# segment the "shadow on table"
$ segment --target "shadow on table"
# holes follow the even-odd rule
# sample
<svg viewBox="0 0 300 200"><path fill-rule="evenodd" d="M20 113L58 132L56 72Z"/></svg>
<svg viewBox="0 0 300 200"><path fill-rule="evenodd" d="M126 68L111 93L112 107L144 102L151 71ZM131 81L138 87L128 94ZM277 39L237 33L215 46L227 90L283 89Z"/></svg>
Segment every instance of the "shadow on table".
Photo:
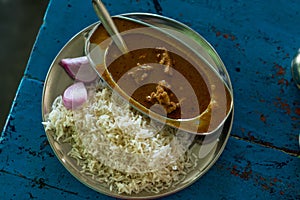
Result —
<svg viewBox="0 0 300 200"><path fill-rule="evenodd" d="M39 30L39 28L43 21L43 17L49 0L16 0L12 1L6 0L0 0L0 42L1 46L0 61L1 65L0 70L0 91L1 89L0 98L0 127L2 131L4 125L19 84L25 69L30 53Z"/></svg>

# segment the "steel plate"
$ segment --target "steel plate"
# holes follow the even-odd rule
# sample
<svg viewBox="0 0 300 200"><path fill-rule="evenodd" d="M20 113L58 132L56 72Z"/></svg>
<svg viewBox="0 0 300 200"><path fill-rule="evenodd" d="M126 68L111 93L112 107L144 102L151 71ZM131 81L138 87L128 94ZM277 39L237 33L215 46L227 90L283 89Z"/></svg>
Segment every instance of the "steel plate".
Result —
<svg viewBox="0 0 300 200"><path fill-rule="evenodd" d="M215 133L207 136L196 136L194 141L190 147L193 154L198 156L197 167L188 174L182 182L175 186L157 193L143 192L136 194L126 195L128 194L119 194L113 191L110 191L108 185L96 181L90 175L80 172L81 168L74 159L67 155L71 148L71 144L67 143L58 142L54 140L53 135L54 133L50 131L45 131L50 144L58 159L69 172L81 182L94 190L112 197L127 199L143 199L156 198L172 194L181 190L189 186L193 183L209 170L217 160L223 151L229 137L233 121L233 116L234 110L232 110L224 125ZM62 58L82 56L84 53L85 37L87 33L95 27L99 23L95 23L85 28L68 41L55 58L49 69L44 85L42 101L42 112L43 120L46 120L45 115L49 113L53 102L56 97L62 94L66 87L73 83L73 81L59 64L59 62ZM144 13L130 13L128 14L124 14L124 16L144 21L155 26L160 27L167 28L187 34L191 40L197 41L196 42L193 47L209 60L213 66L223 77L229 88L232 90L230 79L225 67L219 56L209 43L202 37L194 31L183 24L171 19L157 15Z"/></svg>

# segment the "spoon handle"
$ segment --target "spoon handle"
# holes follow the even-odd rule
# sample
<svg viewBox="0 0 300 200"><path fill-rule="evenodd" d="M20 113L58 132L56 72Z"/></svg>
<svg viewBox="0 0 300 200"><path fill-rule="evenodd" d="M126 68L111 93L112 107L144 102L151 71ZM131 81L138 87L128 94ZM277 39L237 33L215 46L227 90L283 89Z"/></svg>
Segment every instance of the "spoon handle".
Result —
<svg viewBox="0 0 300 200"><path fill-rule="evenodd" d="M96 13L106 30L112 38L113 40L121 51L123 52L121 53L127 53L128 51L128 49L126 45L112 19L106 8L102 2L101 0L92 0L92 2L94 9Z"/></svg>

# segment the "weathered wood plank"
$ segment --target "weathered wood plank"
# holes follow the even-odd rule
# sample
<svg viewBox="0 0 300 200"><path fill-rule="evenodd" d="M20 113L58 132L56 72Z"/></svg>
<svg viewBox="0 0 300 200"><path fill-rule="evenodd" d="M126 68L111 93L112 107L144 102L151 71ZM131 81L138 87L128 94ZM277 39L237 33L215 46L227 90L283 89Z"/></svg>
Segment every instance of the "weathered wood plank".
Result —
<svg viewBox="0 0 300 200"><path fill-rule="evenodd" d="M189 25L206 38L215 48L223 60L227 68L232 80L234 90L235 104L235 121L234 125L236 128L233 132L236 136L282 149L300 155L298 140L300 121L299 114L300 104L300 93L292 81L290 70L290 66L292 58L299 46L300 42L300 29L294 26L300 18L299 9L300 4L296 1L289 1L289 4L282 0L272 4L265 1L181 1L173 1L172 5L180 5L176 10L166 1L161 1L162 14L180 20Z"/></svg>
<svg viewBox="0 0 300 200"><path fill-rule="evenodd" d="M227 67L233 83L236 113L234 126L236 127L233 134L242 138L281 149L285 151L299 155L298 140L300 121L300 93L292 82L289 68L292 57L300 43L300 29L295 26L298 22L300 5L295 1L278 1L272 4L262 1L193 1L189 0L183 1L179 0L171 1L136 1L114 0L112 1L104 1L112 15L129 12L146 12L159 13L183 22L189 25L206 38L216 49ZM51 1L47 13L31 55L26 72L26 76L43 81L50 65L56 54L69 39L83 28L98 20L90 3L70 0L71 1Z"/></svg>
<svg viewBox="0 0 300 200"><path fill-rule="evenodd" d="M300 30L296 25L300 17L299 9L300 5L297 1L285 1L279 0L272 4L262 1L248 1L224 0L220 1L164 0L142 1L110 0L105 2L112 15L116 14L139 11L157 13L179 20L189 25L202 35L214 46L226 65L233 83L235 102L235 116L232 135L222 156L208 173L190 187L165 199L192 199L196 198L211 199L300 199L299 181L300 165L298 139L300 123L300 92L293 84L290 73L289 68L292 57L300 43ZM79 182L67 172L55 156L48 143L41 122L41 101L43 82L51 62L62 47L72 36L85 27L97 20L90 2L73 0L67 1L51 0L45 19L32 51L25 74L20 86L5 128L0 139L0 184L5 187L0 188L1 199L26 199L30 198L47 199L58 197L60 199L111 199L88 188Z"/></svg>
<svg viewBox="0 0 300 200"><path fill-rule="evenodd" d="M40 97L42 90L42 82L26 78L23 79L10 116L9 123L6 128L0 144L0 184L5 187L1 187L0 192L4 194L5 199L19 199L25 197L36 197L39 199L50 199L50 197L61 197L61 199L111 199L88 188L75 179L62 165L55 156L47 141L41 122L40 105L41 100ZM240 140L235 137L231 137L221 157L211 169L199 180L184 190L168 197L165 199L191 199L198 197L205 199L255 199L259 198L264 199L300 199L299 183L300 179L300 159L279 150L246 141ZM19 190L12 190L17 187Z"/></svg>

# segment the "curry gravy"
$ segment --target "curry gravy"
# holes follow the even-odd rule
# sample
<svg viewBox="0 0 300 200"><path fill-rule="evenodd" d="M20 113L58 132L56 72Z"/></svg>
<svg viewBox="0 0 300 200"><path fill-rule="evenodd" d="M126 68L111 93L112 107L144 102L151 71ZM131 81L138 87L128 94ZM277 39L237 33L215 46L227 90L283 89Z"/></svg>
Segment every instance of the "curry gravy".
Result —
<svg viewBox="0 0 300 200"><path fill-rule="evenodd" d="M155 103L147 100L147 96L156 91L156 89L158 82L163 80L170 86L168 93L172 102L178 103L181 102L179 109L174 110L173 112L167 113L167 117L175 119L196 117L197 116L206 109L210 102L210 93L203 77L192 65L192 64L182 57L177 54L170 52L168 52L174 64L172 64L172 75L164 71L165 67L163 65L157 64L159 61L157 55L160 54L158 50L154 48L144 48L131 51L127 54L121 56L111 62L108 66L108 70L117 84L128 94L137 101L147 108L151 108ZM134 68L140 68L137 64L138 62L140 66L152 66L151 70L144 72L148 75L142 82L136 82L132 77L130 71ZM153 38L142 38L152 43L157 42L157 45L162 45L162 42ZM159 114L165 114L164 110L157 106L151 109ZM141 37L146 37L148 36L134 35L129 36L138 39L134 41L140 41ZM112 47L111 51L118 50ZM164 47L169 46L163 43ZM128 40L127 36L124 41Z"/></svg>
<svg viewBox="0 0 300 200"><path fill-rule="evenodd" d="M125 54L121 53L114 43L111 43L106 53L105 59L105 63L108 72L114 81L125 93L143 106L161 115L165 115L169 118L176 119L187 119L196 117L205 112L203 119L209 123L214 123L207 126L214 127L222 121L229 112L232 99L229 90L219 76L206 63L187 47L171 37L156 30L149 28L145 29L143 25L117 18L114 21L120 32L125 34L122 36L130 51ZM179 105L176 109L168 113L160 106L156 106L159 102L149 100L149 96L157 91L157 87L162 80L164 83L163 87L168 94L169 101ZM99 44L109 36L101 25L91 39L91 42ZM162 57L163 53L168 55L168 60L165 62ZM136 29L133 32L125 33L127 30Z"/></svg>

